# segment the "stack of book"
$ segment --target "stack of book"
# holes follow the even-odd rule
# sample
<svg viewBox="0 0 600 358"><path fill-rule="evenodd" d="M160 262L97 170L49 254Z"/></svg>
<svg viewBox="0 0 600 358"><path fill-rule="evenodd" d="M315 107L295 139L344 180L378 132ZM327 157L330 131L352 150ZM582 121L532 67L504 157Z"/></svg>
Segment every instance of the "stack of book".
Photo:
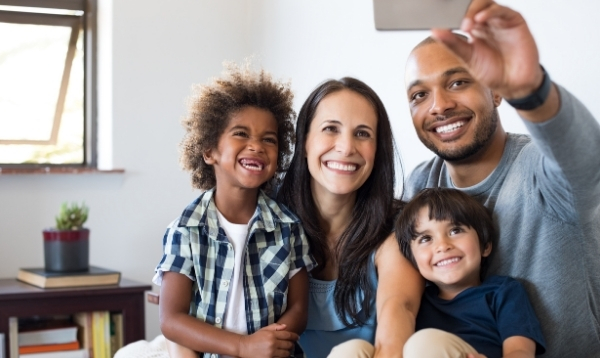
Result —
<svg viewBox="0 0 600 358"><path fill-rule="evenodd" d="M123 313L104 311L82 312L62 317L53 317L9 318L9 349L11 357L38 358L111 358L119 348L123 347ZM88 271L82 272L49 272L41 268L21 268L18 273L17 280L45 289L69 287L84 287L104 285L117 285L120 281L120 272L93 266L90 266Z"/></svg>
<svg viewBox="0 0 600 358"><path fill-rule="evenodd" d="M80 344L77 338L78 327L72 323L69 318L60 318L42 319L36 317L28 319L20 319L18 323L18 347L19 356L25 358L88 358L87 352L80 348Z"/></svg>
<svg viewBox="0 0 600 358"><path fill-rule="evenodd" d="M123 317L122 313L103 311L77 313L73 315L44 317L17 318L12 316L9 320L9 328L11 339L10 345L11 357L34 358L112 358L117 350L123 346Z"/></svg>

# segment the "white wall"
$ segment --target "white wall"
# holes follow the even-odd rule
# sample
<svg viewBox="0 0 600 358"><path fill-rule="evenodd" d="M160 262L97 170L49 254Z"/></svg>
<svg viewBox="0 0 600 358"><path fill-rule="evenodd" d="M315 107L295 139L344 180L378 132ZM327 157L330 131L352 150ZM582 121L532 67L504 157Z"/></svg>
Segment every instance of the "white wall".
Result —
<svg viewBox="0 0 600 358"><path fill-rule="evenodd" d="M42 175L0 175L0 277L15 277L20 267L34 267L43 265L42 228L53 226L56 213L62 201L85 201L90 207L90 216L87 226L91 229L90 246L91 264L120 270L124 277L150 283L154 268L160 259L162 237L166 227L198 193L191 189L187 175L178 166L178 148L183 132L179 121L185 112L185 101L192 83L203 82L220 73L222 59L241 60L249 52L247 3L234 0L171 0L167 2L158 0L126 0L112 3L112 73L104 83L112 81L112 98L104 98L100 105L112 102L112 109L101 108L103 117L112 118L113 166L126 169L124 174ZM154 337L159 333L157 307L147 303L147 337ZM100 6L108 0L99 0Z"/></svg>
<svg viewBox="0 0 600 358"><path fill-rule="evenodd" d="M379 32L374 29L372 2L364 0L305 0L301 1L281 0L261 0L255 23L258 34L253 50L260 54L266 68L282 77L292 79L298 109L306 97L319 83L328 78L339 78L347 75L357 77L373 87L383 100L393 125L395 138L407 173L419 163L433 155L419 141L410 122L408 104L405 96L403 75L406 59L413 46L429 35L429 31ZM592 0L576 0L567 2L556 0L499 0L501 4L513 7L523 13L538 41L542 62L554 80L565 86L574 93L600 118L600 101L596 100L598 91L594 85L600 77L600 68L595 65L600 53L600 26L594 18L600 9L600 3ZM499 108L505 130L513 132L525 132L524 127L514 111L505 103Z"/></svg>
<svg viewBox="0 0 600 358"><path fill-rule="evenodd" d="M81 175L0 175L0 277L14 277L19 267L43 265L41 230L53 224L53 217L62 201L86 201L91 208L88 225L91 230L91 264L119 269L125 277L149 283L153 269L160 257L163 229L198 192L191 189L187 174L178 167L178 144L183 133L179 121L185 112L185 101L192 83L204 82L220 73L222 60L240 60L249 55L256 55L257 62L280 78L291 79L296 95L296 110L312 89L323 80L348 75L362 79L376 90L386 105L393 123L395 135L407 172L432 155L418 141L411 124L403 87L403 73L405 60L412 47L429 33L425 32L377 32L374 28L371 2L366 0L218 0L129 0L114 2L112 6L112 71L107 82L113 94L101 109L104 117L112 118L112 160L116 168L125 168L125 174ZM598 91L594 84L600 77L600 70L596 64L600 49L600 27L593 15L600 12L600 3L589 0L560 1L556 0L500 1L522 11L538 41L543 63L553 78L576 94L596 116L600 118L600 102L596 99ZM505 129L516 132L525 130L509 106L501 105L501 116ZM147 337L152 338L159 333L156 305L146 305ZM108 0L100 0L100 6Z"/></svg>

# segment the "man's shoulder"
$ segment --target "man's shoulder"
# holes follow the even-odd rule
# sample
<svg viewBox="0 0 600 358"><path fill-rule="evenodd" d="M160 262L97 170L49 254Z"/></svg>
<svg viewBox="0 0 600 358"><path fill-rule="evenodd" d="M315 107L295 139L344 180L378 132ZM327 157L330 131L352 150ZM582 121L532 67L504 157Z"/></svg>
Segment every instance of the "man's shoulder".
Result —
<svg viewBox="0 0 600 358"><path fill-rule="evenodd" d="M417 193L424 188L429 187L430 185L431 178L439 174L443 165L443 160L437 156L421 163L414 168L405 183L403 199L406 200L410 200Z"/></svg>
<svg viewBox="0 0 600 358"><path fill-rule="evenodd" d="M430 173L433 168L438 166L444 162L437 156L422 162L415 167L411 173L410 177L412 178L413 176L418 175L426 174Z"/></svg>
<svg viewBox="0 0 600 358"><path fill-rule="evenodd" d="M535 146L530 135L526 134L518 133L507 133L507 138L504 156L508 156L509 162L513 162L518 157L522 155L524 149L527 149L529 151L533 150L534 152L539 153L539 149Z"/></svg>

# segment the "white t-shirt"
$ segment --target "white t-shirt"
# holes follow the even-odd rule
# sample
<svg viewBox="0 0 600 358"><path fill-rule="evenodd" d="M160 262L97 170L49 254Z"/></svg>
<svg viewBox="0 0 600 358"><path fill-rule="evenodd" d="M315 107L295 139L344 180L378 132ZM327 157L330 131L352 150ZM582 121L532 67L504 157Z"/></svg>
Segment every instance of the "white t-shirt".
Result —
<svg viewBox="0 0 600 358"><path fill-rule="evenodd" d="M240 334L247 334L247 330L243 283L244 257L248 232L248 224L235 224L230 222L217 210L219 225L224 231L226 235L233 247L234 255L234 265L233 276L230 285L225 314L223 328L228 331Z"/></svg>
<svg viewBox="0 0 600 358"><path fill-rule="evenodd" d="M235 224L230 222L217 210L219 225L224 231L230 243L232 244L234 252L234 263L233 276L230 285L223 326L225 330L239 334L247 335L247 325L244 296L243 281L244 260L248 231L248 224ZM290 279L300 270L300 268L289 271L288 275ZM221 355L222 358L234 358L225 355Z"/></svg>

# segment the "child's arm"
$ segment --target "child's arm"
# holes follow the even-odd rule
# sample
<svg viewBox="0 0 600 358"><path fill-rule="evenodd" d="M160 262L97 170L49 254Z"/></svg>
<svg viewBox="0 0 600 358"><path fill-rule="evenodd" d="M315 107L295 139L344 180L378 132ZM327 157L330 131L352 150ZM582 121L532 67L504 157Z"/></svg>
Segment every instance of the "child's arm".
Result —
<svg viewBox="0 0 600 358"><path fill-rule="evenodd" d="M309 280L306 268L303 268L290 279L288 288L287 305L286 310L280 318L277 323L286 325L287 326L286 330L300 334L305 330L307 322Z"/></svg>
<svg viewBox="0 0 600 358"><path fill-rule="evenodd" d="M503 345L503 354L502 358L535 358L536 345L534 341L526 337L520 336L513 336L504 340ZM466 358L487 358L484 354L468 354Z"/></svg>
<svg viewBox="0 0 600 358"><path fill-rule="evenodd" d="M413 266L401 253L395 237L392 233L376 252L375 261L379 281L376 295L377 315L378 322L375 339L375 357L402 357L403 347L405 343L415 330L415 322L424 288L424 282L420 274Z"/></svg>
<svg viewBox="0 0 600 358"><path fill-rule="evenodd" d="M198 352L208 352L241 357L287 357L298 337L296 333L284 331L276 331L277 327L268 326L272 329L263 329L249 336L241 335L223 330L201 321L188 315L190 300L192 293L192 281L184 275L173 272L164 272L162 281L159 307L160 323L161 330L167 339Z"/></svg>
<svg viewBox="0 0 600 358"><path fill-rule="evenodd" d="M166 339L166 345L168 353L170 358L198 358L198 354L192 350L188 348Z"/></svg>
<svg viewBox="0 0 600 358"><path fill-rule="evenodd" d="M520 336L513 336L508 338L503 341L503 358L531 358L535 357L536 348L536 344L533 340L526 337Z"/></svg>
<svg viewBox="0 0 600 358"><path fill-rule="evenodd" d="M503 353L503 357L524 357L533 358L537 354L542 354L545 350L545 343L538 320L524 288L517 280L507 277L500 277L501 286L497 288L493 302L495 303L489 307L493 309L496 320L496 324L500 337L507 337L502 343Z"/></svg>

